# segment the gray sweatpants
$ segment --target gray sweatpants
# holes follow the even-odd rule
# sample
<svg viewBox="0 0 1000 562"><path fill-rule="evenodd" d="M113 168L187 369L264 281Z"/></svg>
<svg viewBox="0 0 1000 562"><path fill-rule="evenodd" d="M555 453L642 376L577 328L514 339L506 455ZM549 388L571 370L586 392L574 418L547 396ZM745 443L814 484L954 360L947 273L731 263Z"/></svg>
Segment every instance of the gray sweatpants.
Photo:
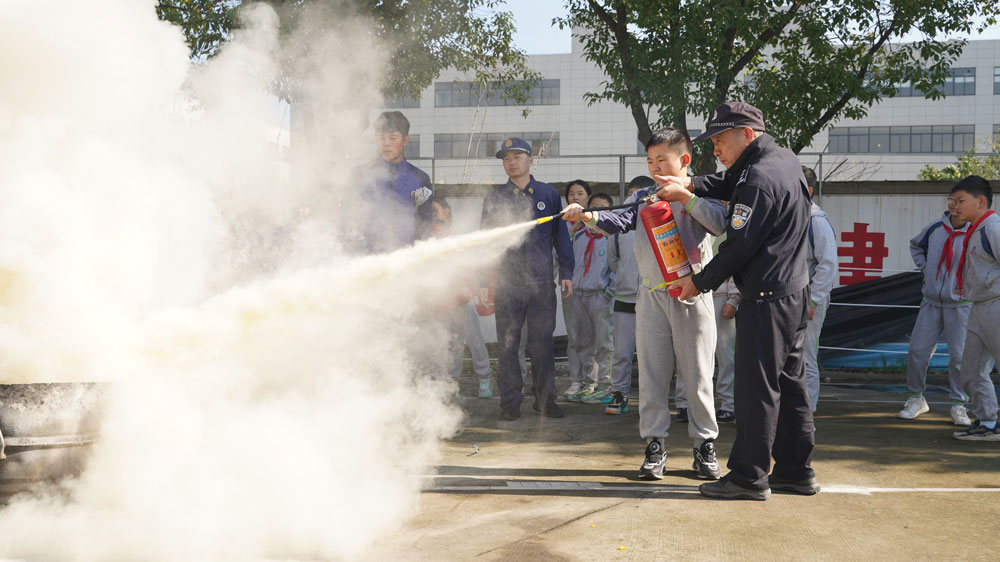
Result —
<svg viewBox="0 0 1000 562"><path fill-rule="evenodd" d="M954 307L945 307L924 301L921 305L910 339L907 360L906 376L908 388L911 395L922 395L926 389L926 376L932 355L943 331L949 352L948 370L949 378L949 398L953 403L962 404L968 401L968 397L962 389L960 374L968 321L971 309L970 305Z"/></svg>
<svg viewBox="0 0 1000 562"><path fill-rule="evenodd" d="M726 294L713 295L715 312L717 340L714 356L718 372L716 381L715 394L721 401L720 408L731 412L735 411L734 390L735 319L727 319L722 317L722 311L728 299ZM674 403L677 408L687 408L686 387L681 377L675 383L675 392Z"/></svg>
<svg viewBox="0 0 1000 562"><path fill-rule="evenodd" d="M573 343L579 371L575 373L571 370L571 381L597 385L606 390L610 385L611 375L611 358L613 351L611 343L612 319L609 299L602 293L575 293L569 300L575 300L571 317L573 325Z"/></svg>
<svg viewBox="0 0 1000 562"><path fill-rule="evenodd" d="M452 336L449 347L450 351L450 357L449 374L457 379L461 374L464 355L464 348L463 343L469 347L474 371L481 380L488 380L491 374L490 361L483 336L480 328L478 316L471 301L458 307L453 313L450 319L450 327Z"/></svg>
<svg viewBox="0 0 1000 562"><path fill-rule="evenodd" d="M574 346L575 342L575 327L573 317L575 306L576 295L573 295L568 298L561 299L563 316L567 334L567 359L571 383L582 381L577 376L582 372L579 360Z"/></svg>
<svg viewBox="0 0 1000 562"><path fill-rule="evenodd" d="M805 382L809 397L811 410L815 412L817 408L820 385L819 367L818 363L819 341L823 324L830 304L829 296L824 302L817 306L813 318L808 321L804 345L805 373Z"/></svg>
<svg viewBox="0 0 1000 562"><path fill-rule="evenodd" d="M973 304L970 311L960 373L963 390L969 395L972 406L971 411L978 421L997 421L998 402L995 388L989 375L996 357L1000 357L1000 331L996 326L997 318L1000 318L1000 299Z"/></svg>
<svg viewBox="0 0 1000 562"><path fill-rule="evenodd" d="M722 316L722 311L729 295L723 294L713 295L715 310L717 337L717 342L715 350L715 359L717 368L716 395L721 402L721 409L731 412L735 412L734 393L734 363L735 341L735 318L727 319Z"/></svg>
<svg viewBox="0 0 1000 562"><path fill-rule="evenodd" d="M634 313L616 311L613 313L614 349L612 369L611 392L617 392L628 393L631 385L633 359L636 349L636 314Z"/></svg>
<svg viewBox="0 0 1000 562"><path fill-rule="evenodd" d="M714 308L711 296L702 293L688 303L669 296L665 290L650 291L640 288L636 311L636 329L639 366L639 434L648 441L654 438L667 438L670 422L669 400L670 386L675 370L687 389L689 416L688 433L696 446L706 439L715 439L718 435L718 427L715 416L712 387L713 359L716 341Z"/></svg>

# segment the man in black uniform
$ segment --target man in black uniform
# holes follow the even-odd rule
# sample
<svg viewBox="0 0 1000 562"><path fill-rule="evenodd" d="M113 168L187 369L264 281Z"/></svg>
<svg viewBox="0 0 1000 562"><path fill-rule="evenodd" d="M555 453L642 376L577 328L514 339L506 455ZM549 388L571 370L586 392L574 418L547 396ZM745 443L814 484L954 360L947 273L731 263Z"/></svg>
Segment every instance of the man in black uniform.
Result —
<svg viewBox="0 0 1000 562"><path fill-rule="evenodd" d="M713 290L732 275L743 297L736 318L735 381L736 436L728 463L729 473L718 481L700 485L700 493L711 498L766 500L773 489L811 496L819 491L811 465L814 442L814 425L805 382L803 348L809 310L806 244L811 203L799 161L794 153L778 146L772 136L765 134L763 116L758 108L739 102L727 102L718 107L708 129L696 141L712 138L715 155L728 169L715 175L690 178L658 178L691 189L696 195L730 202L726 238L717 255L701 272L677 282L683 299ZM768 475L772 455L775 471Z"/></svg>

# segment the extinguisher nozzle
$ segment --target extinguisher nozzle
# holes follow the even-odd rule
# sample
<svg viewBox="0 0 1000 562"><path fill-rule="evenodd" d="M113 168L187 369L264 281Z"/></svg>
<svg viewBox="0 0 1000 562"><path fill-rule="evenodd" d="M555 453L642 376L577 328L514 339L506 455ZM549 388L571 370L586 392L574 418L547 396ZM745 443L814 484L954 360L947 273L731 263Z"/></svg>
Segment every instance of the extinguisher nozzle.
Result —
<svg viewBox="0 0 1000 562"><path fill-rule="evenodd" d="M536 220L536 224L539 225L549 222L553 220L557 219L562 216L563 213L558 213L558 214L546 217L540 218Z"/></svg>

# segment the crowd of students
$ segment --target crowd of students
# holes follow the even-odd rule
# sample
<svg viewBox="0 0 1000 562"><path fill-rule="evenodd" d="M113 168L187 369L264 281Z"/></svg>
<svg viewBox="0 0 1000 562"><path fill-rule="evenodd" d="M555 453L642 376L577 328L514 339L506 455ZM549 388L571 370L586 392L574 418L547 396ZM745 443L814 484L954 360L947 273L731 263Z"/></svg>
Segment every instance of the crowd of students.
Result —
<svg viewBox="0 0 1000 562"><path fill-rule="evenodd" d="M732 423L740 417L734 390L735 323L742 298L732 279L683 299L672 297L654 255L655 248L641 229L640 215L649 194L667 197L694 274L699 273L712 259L719 242L750 219L752 208L694 194L694 188L680 186L675 178L687 178L692 158L692 142L685 131L669 128L655 132L646 144L649 176L638 176L629 183L625 209L610 210L615 200L581 180L569 181L562 195L530 175L532 147L522 139L506 139L498 153L510 180L490 193L484 202L482 228L553 215L565 206L567 222L553 221L534 228L523 245L506 252L487 280L484 273L464 284L451 319L454 376L460 372L463 345L469 345L481 397L493 397L489 361L476 313L496 312L500 367L497 377L501 421L518 419L523 396L525 346L532 359L534 409L547 417L563 417L555 392L553 342L556 280L561 288L570 382L562 397L568 401L602 405L604 413L617 416L629 412L633 355L639 356L639 434L647 442L640 477L661 479L665 462L664 444L671 422L668 399L675 372L675 421L687 422L697 477L713 480L721 477L714 446L720 423ZM999 441L996 395L990 379L994 356L1000 351L1000 333L988 324L1000 311L1000 267L992 248L1000 248L1000 220L990 210L993 195L988 182L974 175L954 185L943 218L928 225L910 242L914 262L924 273L924 297L911 340L906 380L912 393L898 417L912 420L929 409L923 396L929 359L942 332L949 343L950 418L965 429L953 433L956 439ZM386 112L376 123L382 158L375 198L413 220L393 231L389 248L412 243L428 219L432 236L448 236L451 214L447 201L432 194L433 186L401 154L408 138L408 123L400 112ZM820 333L837 272L836 233L820 206L811 203L807 229L808 319L802 351L809 410L816 411L820 385L817 359ZM817 178L812 170L803 167L801 179L811 200ZM759 114L750 112L747 145L754 143L761 133L753 126ZM815 493L819 489L812 480L792 491Z"/></svg>

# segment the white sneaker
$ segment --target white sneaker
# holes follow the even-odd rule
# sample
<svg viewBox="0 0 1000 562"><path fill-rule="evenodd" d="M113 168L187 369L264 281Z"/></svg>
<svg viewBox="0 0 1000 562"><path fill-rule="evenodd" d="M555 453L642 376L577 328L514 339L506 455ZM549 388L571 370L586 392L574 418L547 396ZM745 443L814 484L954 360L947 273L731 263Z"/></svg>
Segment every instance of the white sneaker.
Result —
<svg viewBox="0 0 1000 562"><path fill-rule="evenodd" d="M911 420L916 418L920 415L929 411L930 409L926 401L923 396L915 396L908 398L903 409L898 413L898 417L902 419Z"/></svg>
<svg viewBox="0 0 1000 562"><path fill-rule="evenodd" d="M968 412L965 406L956 404L951 407L950 414L951 419L954 425L959 426L971 426L971 421L968 415Z"/></svg>
<svg viewBox="0 0 1000 562"><path fill-rule="evenodd" d="M581 389L581 384L578 382L573 382L567 389L563 395L568 396L573 395L579 393Z"/></svg>

